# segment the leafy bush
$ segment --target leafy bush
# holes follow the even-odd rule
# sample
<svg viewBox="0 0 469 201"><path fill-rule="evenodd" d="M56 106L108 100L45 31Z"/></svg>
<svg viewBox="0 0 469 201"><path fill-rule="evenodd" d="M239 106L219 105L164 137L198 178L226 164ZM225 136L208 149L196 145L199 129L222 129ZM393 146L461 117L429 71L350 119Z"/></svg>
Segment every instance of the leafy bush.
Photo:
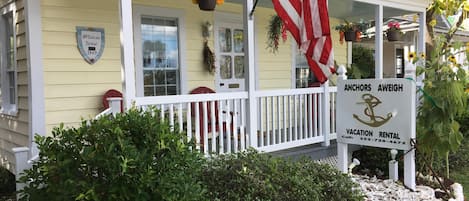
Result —
<svg viewBox="0 0 469 201"><path fill-rule="evenodd" d="M353 152L352 157L356 158L360 161L360 165L355 167L353 170L354 173L365 174L370 176L387 177L389 174L389 165L388 167L389 162L392 158L390 153L390 149L371 147L364 147L359 150ZM399 175L402 176L403 171L403 167L402 163L403 153L402 151L398 151L398 153L395 158L400 164L399 167Z"/></svg>
<svg viewBox="0 0 469 201"><path fill-rule="evenodd" d="M21 181L29 183L23 191L24 195L22 200L32 200L37 201L46 200L50 201L59 200L97 200L104 201L108 200L117 201L130 200L134 201L151 200L203 200L205 190L199 181L203 159L198 153L191 151L193 144L188 142L185 136L172 130L167 122L160 120L158 111L153 110L147 111L133 109L125 113L119 114L115 117L106 116L97 120L83 121L81 127L64 129L63 125L53 130L51 137L36 137L40 152L39 160L22 176Z"/></svg>
<svg viewBox="0 0 469 201"><path fill-rule="evenodd" d="M354 45L352 50L353 54L352 61L352 68L350 69L346 69L348 70L347 74L350 79L357 79L374 78L375 74L374 67L375 65L374 54L372 49L356 45Z"/></svg>
<svg viewBox="0 0 469 201"><path fill-rule="evenodd" d="M457 152L450 154L450 164L453 168L457 168L464 169L469 166L469 132L469 109L466 109L466 111L464 115L456 120L460 123L461 127L460 130L464 137L461 143L460 149ZM468 101L469 103L469 98L468 97ZM468 102L467 106L469 106Z"/></svg>
<svg viewBox="0 0 469 201"><path fill-rule="evenodd" d="M329 165L322 165L306 159L295 162L277 158L264 154L260 154L250 149L249 151L231 155L221 155L209 161L204 169L202 180L206 184L209 191L208 195L210 200L228 200L232 201L243 200L294 200L298 201L309 200L363 200L361 193L357 188L357 185L351 181L348 177Z"/></svg>
<svg viewBox="0 0 469 201"><path fill-rule="evenodd" d="M0 199L2 196L9 195L10 195L14 193L16 188L15 175L5 168L1 166L0 167Z"/></svg>

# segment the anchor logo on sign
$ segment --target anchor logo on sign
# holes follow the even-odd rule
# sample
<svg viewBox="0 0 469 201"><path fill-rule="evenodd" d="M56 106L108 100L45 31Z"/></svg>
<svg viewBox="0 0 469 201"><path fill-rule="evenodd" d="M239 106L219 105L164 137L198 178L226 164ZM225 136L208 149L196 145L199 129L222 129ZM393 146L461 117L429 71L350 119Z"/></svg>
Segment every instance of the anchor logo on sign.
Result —
<svg viewBox="0 0 469 201"><path fill-rule="evenodd" d="M375 114L374 108L380 104L382 103L378 98L370 94L365 94L363 95L362 96L363 102L359 102L356 104L365 104L366 106L365 110L364 108L364 113L367 117L368 115L369 120L365 120L360 118L357 114L353 114L353 117L360 122L369 126L374 127L378 127L386 123L393 117L393 113L388 113L386 117L379 116Z"/></svg>

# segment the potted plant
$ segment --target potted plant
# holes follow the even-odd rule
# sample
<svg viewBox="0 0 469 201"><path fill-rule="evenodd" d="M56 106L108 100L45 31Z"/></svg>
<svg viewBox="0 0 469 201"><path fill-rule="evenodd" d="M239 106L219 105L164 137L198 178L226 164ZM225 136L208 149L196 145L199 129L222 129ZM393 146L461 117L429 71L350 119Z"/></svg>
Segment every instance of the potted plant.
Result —
<svg viewBox="0 0 469 201"><path fill-rule="evenodd" d="M386 31L386 34L388 41L399 41L401 39L402 33L401 31L399 22L393 21L391 21L387 24L388 28Z"/></svg>
<svg viewBox="0 0 469 201"><path fill-rule="evenodd" d="M195 4L198 4L200 9L206 11L212 11L214 10L216 5L220 5L224 3L224 0L193 0L191 1Z"/></svg>
<svg viewBox="0 0 469 201"><path fill-rule="evenodd" d="M366 33L366 29L368 28L368 23L361 21L360 22L355 24L347 21L348 20L344 20L345 23L337 25L335 28L335 30L339 31L340 35L340 42L342 45L344 38L346 42L347 41L360 42L362 33Z"/></svg>

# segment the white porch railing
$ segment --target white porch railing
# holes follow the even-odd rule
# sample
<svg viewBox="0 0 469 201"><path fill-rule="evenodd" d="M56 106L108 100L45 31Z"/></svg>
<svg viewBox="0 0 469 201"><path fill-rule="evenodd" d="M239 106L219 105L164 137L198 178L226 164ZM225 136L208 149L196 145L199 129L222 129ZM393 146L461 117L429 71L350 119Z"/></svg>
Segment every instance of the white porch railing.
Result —
<svg viewBox="0 0 469 201"><path fill-rule="evenodd" d="M260 91L256 93L258 105L258 112L259 116L258 123L258 143L254 146L259 150L269 152L300 146L324 142L327 139L335 138L329 131L335 130L335 122L334 124L335 115L330 115L331 119L327 120L323 119L325 111L333 114L335 110L335 99L325 100L325 91L324 87L317 87L315 88L294 89L280 90ZM335 97L336 87L329 87L329 91L334 91L329 97ZM324 108L324 101L328 101L330 108ZM325 129L324 125L331 125L331 128ZM328 124L324 124L324 121L328 121ZM324 137L329 134L328 138Z"/></svg>
<svg viewBox="0 0 469 201"><path fill-rule="evenodd" d="M199 94L155 97L143 97L135 98L134 105L141 108L154 107L160 110L160 117L169 121L170 125L182 132L186 133L189 139L195 139L198 149L206 154L230 153L239 151L251 146L261 151L270 152L305 145L319 143L335 138L335 99L336 87L328 87L329 96L325 96L325 87L315 88L260 91L255 92L258 117L256 128L257 133L252 133L257 136L256 142L249 142L251 133L247 133L246 124L246 104L248 97L247 92ZM324 107L324 101L328 101L327 108ZM324 119L324 113L331 119Z"/></svg>
<svg viewBox="0 0 469 201"><path fill-rule="evenodd" d="M245 122L246 116L245 107L248 96L247 92L237 92L233 93L180 95L159 97L145 97L135 98L134 102L135 106L145 108L153 106L160 110L160 117L169 121L170 125L182 132L186 133L189 139L194 139L197 144L197 148L206 154L213 153L228 153L235 152L246 149L248 144L246 135Z"/></svg>

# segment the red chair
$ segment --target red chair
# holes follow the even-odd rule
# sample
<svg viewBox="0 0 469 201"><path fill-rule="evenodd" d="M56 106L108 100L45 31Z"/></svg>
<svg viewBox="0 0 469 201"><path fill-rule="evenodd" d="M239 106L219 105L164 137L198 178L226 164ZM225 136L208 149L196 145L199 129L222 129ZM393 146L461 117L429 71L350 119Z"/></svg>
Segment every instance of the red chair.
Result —
<svg viewBox="0 0 469 201"><path fill-rule="evenodd" d="M103 96L102 99L102 103L104 107L104 109L108 109L109 107L109 103L107 99L107 98L118 97L122 98L123 97L122 93L117 90L113 89L109 89L111 90L106 91ZM121 100L121 112L125 111L124 110L123 104L123 100Z"/></svg>
<svg viewBox="0 0 469 201"><path fill-rule="evenodd" d="M204 118L203 103L198 103L199 111L199 125L200 139L200 143L203 148L204 142L204 126L205 124L207 128L207 132L209 139L218 136L217 132L219 132L219 119L218 102L217 100L214 104L215 111L214 112L215 115L212 119L212 113L211 102L207 102L206 104L207 122L204 122ZM197 87L190 92L190 94L199 94L216 93L215 91L207 87ZM196 103L192 103L191 106L191 113L192 117L196 116L195 112L196 108ZM223 132L227 133L226 132L227 128L227 123L225 122L221 122L222 124ZM212 121L215 121L215 131L212 131ZM233 125L231 122L231 131L233 131Z"/></svg>

